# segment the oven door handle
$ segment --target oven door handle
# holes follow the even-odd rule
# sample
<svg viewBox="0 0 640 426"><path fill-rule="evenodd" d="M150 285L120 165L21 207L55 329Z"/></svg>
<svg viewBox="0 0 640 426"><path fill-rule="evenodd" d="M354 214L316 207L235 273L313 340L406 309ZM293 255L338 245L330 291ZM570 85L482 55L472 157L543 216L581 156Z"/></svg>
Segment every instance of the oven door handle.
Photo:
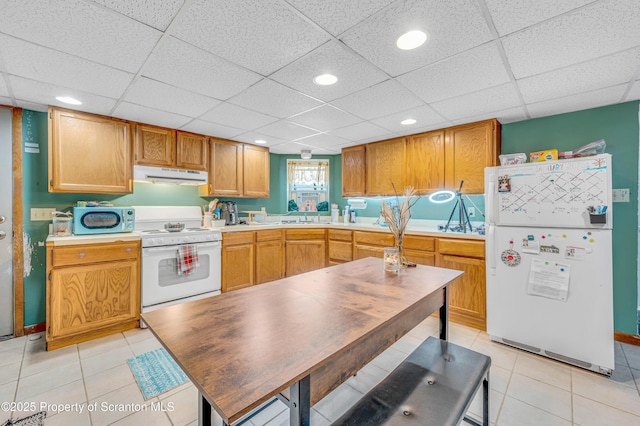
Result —
<svg viewBox="0 0 640 426"><path fill-rule="evenodd" d="M189 245L187 244L176 244L176 245L157 247L143 248L143 253L159 253L164 252L173 251L177 250L177 247L184 245ZM196 243L197 249L212 247L220 247L222 243L218 242L212 242L210 243Z"/></svg>

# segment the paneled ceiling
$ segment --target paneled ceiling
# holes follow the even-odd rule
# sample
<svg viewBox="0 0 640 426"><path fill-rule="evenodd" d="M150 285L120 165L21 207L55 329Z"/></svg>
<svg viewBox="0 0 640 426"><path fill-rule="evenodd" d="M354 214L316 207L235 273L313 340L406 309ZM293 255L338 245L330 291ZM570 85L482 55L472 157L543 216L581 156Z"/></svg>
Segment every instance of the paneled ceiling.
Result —
<svg viewBox="0 0 640 426"><path fill-rule="evenodd" d="M495 117L506 123L640 99L640 7L635 0L130 0L0 0L0 103L41 111L53 105L251 143L263 138L274 153L297 153L310 148L314 154L338 154L342 147ZM400 34L419 28L429 34L428 42L414 50L402 51L394 45ZM314 75L332 73L339 78L333 86L318 86L313 81ZM83 103L72 107L57 101L55 96L72 96ZM413 125L399 124L408 117L417 120Z"/></svg>

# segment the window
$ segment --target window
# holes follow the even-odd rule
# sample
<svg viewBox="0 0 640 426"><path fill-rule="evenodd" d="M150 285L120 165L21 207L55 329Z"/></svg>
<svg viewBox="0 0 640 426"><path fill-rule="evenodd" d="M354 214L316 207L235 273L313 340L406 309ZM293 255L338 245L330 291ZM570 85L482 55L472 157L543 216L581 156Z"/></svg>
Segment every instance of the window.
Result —
<svg viewBox="0 0 640 426"><path fill-rule="evenodd" d="M287 159L287 188L288 200L287 211L329 211L329 160L307 160Z"/></svg>

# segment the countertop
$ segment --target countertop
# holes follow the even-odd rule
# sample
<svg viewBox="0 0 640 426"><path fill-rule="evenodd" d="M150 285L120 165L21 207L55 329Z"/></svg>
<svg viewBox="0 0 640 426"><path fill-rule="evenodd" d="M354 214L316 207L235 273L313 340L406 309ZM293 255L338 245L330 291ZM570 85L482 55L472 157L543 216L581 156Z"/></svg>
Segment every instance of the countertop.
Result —
<svg viewBox="0 0 640 426"><path fill-rule="evenodd" d="M222 233L276 229L294 229L317 228L352 230L375 232L390 233L388 226L381 226L372 222L341 223L321 222L312 223L268 224L232 225L212 229L219 229ZM443 225L442 221L418 220L411 224L407 227L406 234L413 235L429 236L443 238L455 238L481 240L485 240L485 235L481 235L475 231L473 233L453 232L449 231L445 232L438 230L438 225Z"/></svg>
<svg viewBox="0 0 640 426"><path fill-rule="evenodd" d="M129 232L125 233L100 234L88 235L55 236L48 236L46 240L47 242L51 242L56 246L83 244L108 243L123 241L133 241L140 240L140 235L134 232Z"/></svg>

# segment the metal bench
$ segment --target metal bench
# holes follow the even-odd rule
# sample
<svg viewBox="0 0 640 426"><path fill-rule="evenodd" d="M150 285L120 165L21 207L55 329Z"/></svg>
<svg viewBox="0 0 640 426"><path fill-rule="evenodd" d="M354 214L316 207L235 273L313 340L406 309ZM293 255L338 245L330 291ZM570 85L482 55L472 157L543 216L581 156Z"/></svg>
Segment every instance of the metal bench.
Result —
<svg viewBox="0 0 640 426"><path fill-rule="evenodd" d="M490 357L434 337L429 337L404 361L380 383L362 398L332 425L339 426L407 425L434 426L457 425L463 420L476 425L489 425L489 400L488 402ZM465 415L481 383L483 390L483 424Z"/></svg>

